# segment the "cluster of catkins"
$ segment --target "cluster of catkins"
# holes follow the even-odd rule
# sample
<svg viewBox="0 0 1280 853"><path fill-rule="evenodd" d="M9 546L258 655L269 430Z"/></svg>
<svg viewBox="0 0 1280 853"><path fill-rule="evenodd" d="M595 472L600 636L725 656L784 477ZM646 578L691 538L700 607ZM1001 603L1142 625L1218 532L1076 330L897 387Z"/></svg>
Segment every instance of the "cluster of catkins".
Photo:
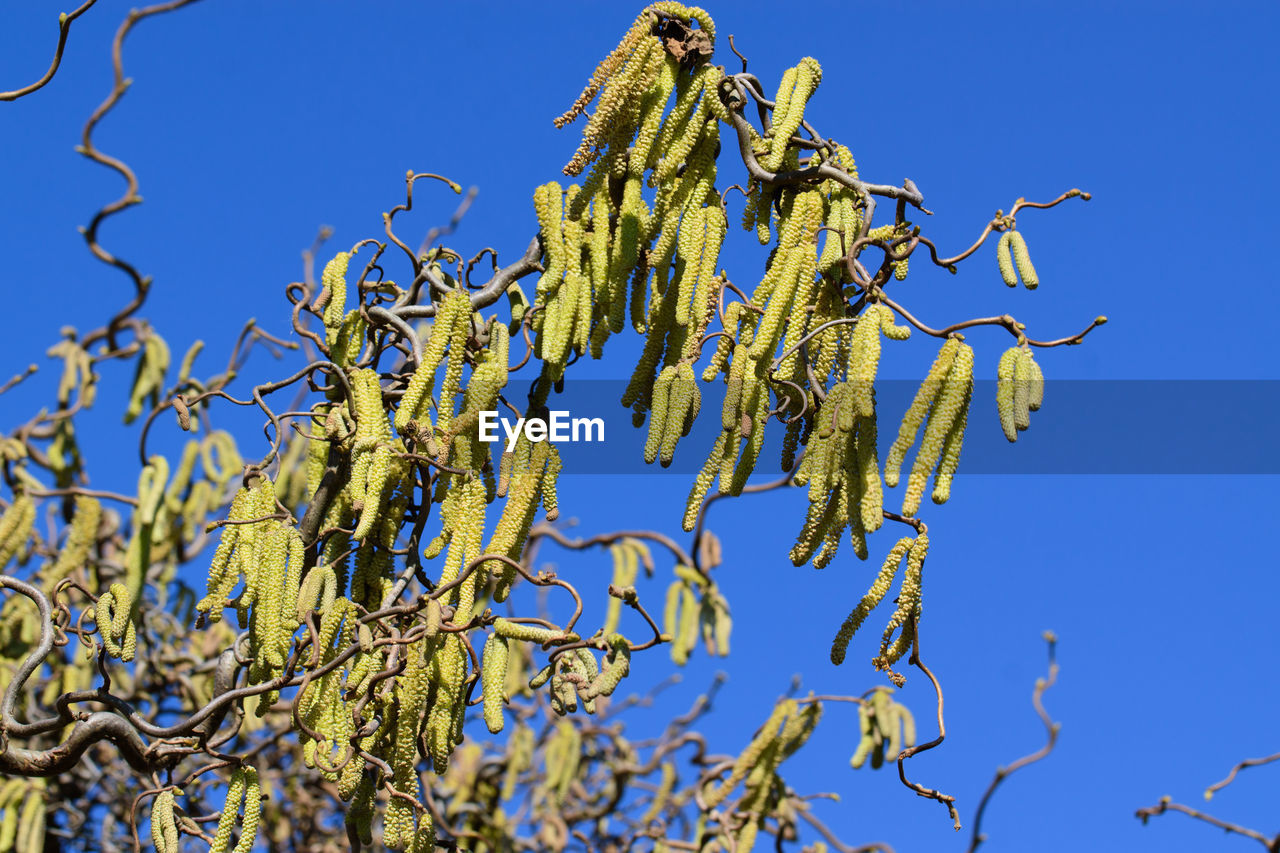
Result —
<svg viewBox="0 0 1280 853"><path fill-rule="evenodd" d="M538 415L574 357L599 357L608 338L630 324L646 342L622 401L648 429L644 458L667 465L702 409L695 364L715 339L700 381L726 383L719 433L689 495L683 526L692 531L709 490L739 495L756 467L767 423L775 416L787 423L781 463L808 492L809 510L790 558L796 564L830 564L846 531L859 558L884 519L884 487L897 485L906 454L923 431L907 480L901 515L914 518L931 476L935 503L947 501L963 441L973 386L973 351L957 333L947 338L903 421L880 474L875 386L883 337L900 342L911 334L875 291L854 286L855 244L897 252L911 236L908 222L870 228L851 151L827 139L792 145L823 73L811 57L785 72L763 131L750 130L751 155L771 174L828 163L853 180L748 181L742 225L772 249L762 279L748 298L725 302L729 281L716 267L727 230L726 208L715 185L721 123L729 124L741 92L709 58L716 33L705 11L658 1L641 14L558 125L569 123L597 101L566 175L586 175L581 184L545 183L534 194L543 261L534 299L505 323L477 312L465 287L432 263L439 290L429 335L389 386L377 369L377 336L361 303L348 300L346 251L327 263L313 310L324 318L326 355L338 369L304 436L284 449L286 461L306 454L306 479L251 467L232 503L210 571L208 594L195 608L215 622L231 606L249 632L250 684L263 684L300 668L308 674L295 702L307 763L339 786L352 832L368 842L378 790L391 785L382 837L391 849L432 849L432 816L419 805L418 756L443 775L458 744L471 691L479 683L486 724L496 734L513 691L547 687L553 711L592 710L629 672L632 645L617 629L622 603L634 604L638 566L651 567L645 546L629 538L613 544L614 575L605 627L590 639L538 619L484 618L489 603L507 600L538 508L555 520L560 456L553 444L521 438L496 461L478 435L479 416L505 402L511 337L528 331L543 368L525 411ZM724 782L704 794L712 806L745 782L731 845L745 850L776 801L776 765L802 743L818 718L818 704L782 703ZM853 633L884 597L904 560L907 568L875 665L889 671L913 644L928 535L916 520L917 537L901 539L834 641L831 659L840 663ZM719 560L717 547L695 566L680 566L668 591L664 627L674 661L682 664L701 638L714 653L728 654L729 609L708 573ZM425 561L444 556L429 599L390 637L387 621L369 615L393 604L409 578L396 575L397 540L411 507L423 519L434 502L440 526L420 554ZM1042 400L1043 380L1025 342L1000 360L1000 421L1011 441ZM104 594L98 621L110 653L126 655L133 641L128 580ZM163 493L162 459L152 464L140 548L156 546L150 530L193 515ZM1020 235L1009 230L998 247L1005 281L1037 284ZM900 743L878 692L864 710L863 740L882 757L883 742ZM152 395L169 357L160 340L148 337L134 397ZM517 643L551 649L551 661L524 685L512 685ZM576 728L565 725L562 743L547 757L565 786L574 778ZM322 516L313 542L292 525L292 508L308 501ZM488 624L491 629L476 663L462 631ZM309 627L310 660L291 647L301 627ZM907 259L890 255L895 279L907 278ZM259 715L279 698L274 688L260 695ZM502 502L486 542L486 515Z"/></svg>
<svg viewBox="0 0 1280 853"><path fill-rule="evenodd" d="M713 849L752 851L757 835L767 819L774 815L787 788L778 775L779 765L806 742L818 724L822 711L821 703L814 701L802 702L788 698L779 702L764 725L734 762L726 778L702 788L702 800L709 811L727 800L741 783L745 791L731 807L723 810L726 816L714 831L708 831L706 811L702 816L696 837L702 838L709 834L718 836Z"/></svg>

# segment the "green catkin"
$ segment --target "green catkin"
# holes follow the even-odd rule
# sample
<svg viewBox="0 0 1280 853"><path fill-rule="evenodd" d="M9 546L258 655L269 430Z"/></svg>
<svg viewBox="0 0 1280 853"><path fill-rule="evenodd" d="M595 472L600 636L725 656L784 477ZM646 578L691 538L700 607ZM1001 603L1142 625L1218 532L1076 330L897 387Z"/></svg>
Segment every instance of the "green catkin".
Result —
<svg viewBox="0 0 1280 853"><path fill-rule="evenodd" d="M1001 236L997 244L997 260L1002 279L1007 286L1013 288L1017 287L1018 282L1011 250L1013 231L1005 231Z"/></svg>
<svg viewBox="0 0 1280 853"><path fill-rule="evenodd" d="M150 328L146 328L142 354L139 360L129 403L124 418L126 424L132 423L142 412L149 398L153 407L158 404L159 393L163 387L166 373L170 362L170 353L167 343Z"/></svg>
<svg viewBox="0 0 1280 853"><path fill-rule="evenodd" d="M542 502L546 521L555 522L559 516L557 482L563 466L558 450L552 445L549 450L546 471L542 483Z"/></svg>
<svg viewBox="0 0 1280 853"><path fill-rule="evenodd" d="M594 654L588 648L578 648L572 650L574 670L584 677L586 683L579 688L587 701L583 705L590 714L595 711L589 695L585 695L600 673L599 665Z"/></svg>
<svg viewBox="0 0 1280 853"><path fill-rule="evenodd" d="M483 712L486 724L490 732L496 734L503 729L503 689L506 676L509 649L507 638L494 634L490 635L483 650L482 673Z"/></svg>
<svg viewBox="0 0 1280 853"><path fill-rule="evenodd" d="M700 138L710 104L710 98L704 96L704 80L716 70L710 65L704 65L690 77L682 77L677 80L677 100L664 122L650 158L659 155L649 182L651 187L670 183L676 176L677 171L687 160Z"/></svg>
<svg viewBox="0 0 1280 853"><path fill-rule="evenodd" d="M612 585L620 590L634 585L638 574L639 564L636 547L631 540L624 540L609 547L613 563ZM621 599L610 595L603 630L606 635L616 631L620 620L622 603Z"/></svg>
<svg viewBox="0 0 1280 853"><path fill-rule="evenodd" d="M567 638L577 636L571 633L567 634L561 630L545 628L540 626L517 622L500 617L492 624L497 635L511 639L544 644L563 641Z"/></svg>
<svg viewBox="0 0 1280 853"><path fill-rule="evenodd" d="M322 274L322 294L321 298L324 302L323 318L326 329L326 343L332 349L337 342L338 334L346 313L346 277L350 256L348 252L340 252L325 265Z"/></svg>
<svg viewBox="0 0 1280 853"><path fill-rule="evenodd" d="M900 539L890 550L875 581L842 624L833 642L830 657L833 664L840 665L844 661L849 643L856 632L869 614L884 599L903 560L916 541L908 536Z"/></svg>
<svg viewBox="0 0 1280 853"><path fill-rule="evenodd" d="M252 769L247 765L240 765L232 772L225 802L209 853L226 853L233 832L237 821L240 804L247 786L247 772Z"/></svg>
<svg viewBox="0 0 1280 853"><path fill-rule="evenodd" d="M883 740L890 738L893 719L889 701L890 690L886 688L877 688L873 691L871 702L874 720L879 738Z"/></svg>
<svg viewBox="0 0 1280 853"><path fill-rule="evenodd" d="M426 656L434 641L424 638L409 645L406 650L406 664L404 672L396 681L396 694L398 703L390 761L393 773L392 783L396 790L416 800L420 792L416 763L418 752L417 741L420 721L428 696L428 667ZM401 798L395 797L388 802L384 820L384 845L392 849L401 849L412 839L414 807Z"/></svg>
<svg viewBox="0 0 1280 853"><path fill-rule="evenodd" d="M133 659L136 647L136 628L130 616L132 605L132 594L124 584L114 583L98 598L95 617L104 646L108 654L127 662Z"/></svg>
<svg viewBox="0 0 1280 853"><path fill-rule="evenodd" d="M898 485L901 466L907 452L914 442L919 428L931 410L943 387L961 344L957 338L948 338L941 348L903 419L898 434L886 457L884 483L891 488Z"/></svg>
<svg viewBox="0 0 1280 853"><path fill-rule="evenodd" d="M729 356L733 350L735 340L730 330L736 326L739 316L745 306L739 302L732 302L724 311L724 326L723 333L716 338L716 347L710 359L701 376L703 382L711 382L721 373L725 371Z"/></svg>
<svg viewBox="0 0 1280 853"><path fill-rule="evenodd" d="M860 741L851 759L850 764L853 769L859 769L865 762L875 745L875 727L870 715L869 704L865 699L858 706Z"/></svg>
<svg viewBox="0 0 1280 853"><path fill-rule="evenodd" d="M770 411L770 398L768 390L762 378L758 377L751 389L744 412L744 428L749 430L748 441L742 450L729 482L728 493L734 496L740 495L747 484L748 479L753 472L765 437L765 430ZM724 479L722 475L721 491L724 492Z"/></svg>
<svg viewBox="0 0 1280 853"><path fill-rule="evenodd" d="M1044 376L1040 367L1035 360L1031 350L1027 348L1023 357L1026 363L1028 388L1028 402L1029 410L1033 412L1038 411L1043 403L1045 384Z"/></svg>
<svg viewBox="0 0 1280 853"><path fill-rule="evenodd" d="M656 790L648 807L640 819L639 823L641 827L648 827L651 822L657 819L665 810L669 801L677 779L676 767L671 761L664 761L661 766L661 776Z"/></svg>
<svg viewBox="0 0 1280 853"><path fill-rule="evenodd" d="M258 774L254 767L245 764L245 795L244 816L239 839L233 853L251 853L257 837L257 833L261 815L261 795Z"/></svg>
<svg viewBox="0 0 1280 853"><path fill-rule="evenodd" d="M1032 290L1036 289L1039 283L1037 274L1031 262L1025 241L1020 232L1012 231L1007 233L1010 237L1010 248L1013 260L1020 278L1027 289Z"/></svg>
<svg viewBox="0 0 1280 853"><path fill-rule="evenodd" d="M363 844L368 845L372 844L372 823L375 794L374 781L372 775L364 774L359 780L350 804L347 809L345 820L349 832L353 832Z"/></svg>
<svg viewBox="0 0 1280 853"><path fill-rule="evenodd" d="M611 648L606 657L604 666L590 683L584 695L589 698L600 696L611 696L630 669L631 649L629 641L622 635L615 632L607 635L607 640Z"/></svg>
<svg viewBox="0 0 1280 853"><path fill-rule="evenodd" d="M1021 347L1014 346L1008 349L1002 354L997 367L996 398L997 410L1002 430L1007 440L1015 443L1017 439L1014 402L1015 392L1015 373Z"/></svg>
<svg viewBox="0 0 1280 853"><path fill-rule="evenodd" d="M178 832L174 815L175 793L180 794L182 790L169 788L159 793L153 803L151 814L151 834L157 853L178 853Z"/></svg>
<svg viewBox="0 0 1280 853"><path fill-rule="evenodd" d="M255 586L258 599L254 609L251 638L255 654L260 666L274 674L284 666L284 647L287 643L282 610L286 576L288 572L289 530L281 525L277 525L265 534L264 546L260 551L260 559Z"/></svg>
<svg viewBox="0 0 1280 853"><path fill-rule="evenodd" d="M1015 428L1020 431L1028 429L1030 424L1031 378L1028 363L1031 359L1029 348L1019 347L1014 363L1013 382L1013 419Z"/></svg>

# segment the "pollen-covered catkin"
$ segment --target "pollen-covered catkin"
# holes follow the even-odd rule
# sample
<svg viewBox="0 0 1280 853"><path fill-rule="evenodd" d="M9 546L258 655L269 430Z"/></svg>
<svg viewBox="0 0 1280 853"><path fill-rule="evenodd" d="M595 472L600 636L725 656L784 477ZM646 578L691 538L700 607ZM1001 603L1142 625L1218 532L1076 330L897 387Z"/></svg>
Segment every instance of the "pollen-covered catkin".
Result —
<svg viewBox="0 0 1280 853"><path fill-rule="evenodd" d="M966 391L959 415L948 432L944 440L941 457L938 466L931 498L935 504L942 504L949 500L952 483L957 469L967 426L967 420L972 397L972 384Z"/></svg>
<svg viewBox="0 0 1280 853"><path fill-rule="evenodd" d="M251 853L256 841L261 814L261 795L258 774L255 767L248 765L244 765L245 783L245 793L244 816L239 839L233 853Z"/></svg>
<svg viewBox="0 0 1280 853"><path fill-rule="evenodd" d="M1002 279L1008 287L1016 287L1018 283L1011 248L1014 231L1005 231L1001 236L997 244L997 260Z"/></svg>
<svg viewBox="0 0 1280 853"><path fill-rule="evenodd" d="M907 340L911 333L911 327L905 325L901 326L895 325L895 316L893 310L888 306L878 302L874 307L879 311L881 319L881 331L887 338L897 341Z"/></svg>
<svg viewBox="0 0 1280 853"><path fill-rule="evenodd" d="M911 548L915 540L909 537L902 537L890 550L874 583L845 620L834 639L830 655L832 663L838 665L843 663L851 639L873 609L881 602L888 591L903 559Z"/></svg>
<svg viewBox="0 0 1280 853"><path fill-rule="evenodd" d="M646 440L644 451L645 462L650 464L657 459L662 443L666 423L671 407L669 403L673 381L676 375L676 366L668 366L661 371L653 385L649 430Z"/></svg>
<svg viewBox="0 0 1280 853"><path fill-rule="evenodd" d="M782 164L790 138L798 130L803 119L806 103L821 81L822 71L817 61L811 57L804 57L794 70L794 74L789 73L784 76L775 104L773 119L773 135L769 153L762 158L761 165L770 172L777 171ZM792 80L794 88L788 90L788 84Z"/></svg>
<svg viewBox="0 0 1280 853"><path fill-rule="evenodd" d="M180 789L168 788L157 795L153 803L151 813L151 834L157 853L178 853L178 832L174 815L175 793L182 794Z"/></svg>
<svg viewBox="0 0 1280 853"><path fill-rule="evenodd" d="M1015 428L1020 431L1028 429L1030 424L1032 376L1030 366L1032 359L1029 348L1025 347L1018 347L1018 352L1014 363L1013 382L1013 419Z"/></svg>
<svg viewBox="0 0 1280 853"><path fill-rule="evenodd" d="M1031 262L1025 241L1020 232L1016 231L1007 232L1010 237L1010 245L1013 261L1017 269L1018 274L1027 290L1035 290L1038 286L1038 276L1034 267Z"/></svg>
<svg viewBox="0 0 1280 853"><path fill-rule="evenodd" d="M484 718L489 731L495 734L503 729L503 694L509 651L507 638L494 633L487 640L483 651L482 668L482 685Z"/></svg>
<svg viewBox="0 0 1280 853"><path fill-rule="evenodd" d="M974 355L972 347L960 342L957 349L954 362L943 383L942 389L933 407L930 411L923 438L910 474L902 505L902 515L913 516L918 510L929 475L933 470L942 454L947 435L967 409L972 392Z"/></svg>
<svg viewBox="0 0 1280 853"><path fill-rule="evenodd" d="M853 414L860 418L875 418L874 396L874 383L878 368L881 352L880 337L883 318L874 305L867 305L855 325L849 350L848 377L853 386L850 402Z"/></svg>
<svg viewBox="0 0 1280 853"><path fill-rule="evenodd" d="M96 542L97 534L101 519L101 505L97 499L82 495L76 495L73 514L67 540L54 565L44 576L44 586L48 592L60 580L84 564L90 555L90 550Z"/></svg>
<svg viewBox="0 0 1280 853"><path fill-rule="evenodd" d="M243 799L247 784L248 765L240 765L233 770L230 780L224 805L210 849L210 853L226 853L233 832L237 821L241 800Z"/></svg>
<svg viewBox="0 0 1280 853"><path fill-rule="evenodd" d="M30 535L35 521L35 505L31 498L24 493L18 495L0 518L0 567L3 567L26 542Z"/></svg>
<svg viewBox="0 0 1280 853"><path fill-rule="evenodd" d="M96 607L96 621L107 653L126 662L133 659L136 647L136 628L131 617L132 595L127 587L120 583L112 583L109 588L98 600Z"/></svg>
<svg viewBox="0 0 1280 853"><path fill-rule="evenodd" d="M797 705L795 699L786 699L777 704L766 722L736 760L728 777L717 786L702 791L702 800L708 808L714 808L724 801L740 782L747 778L748 774L754 769L765 750L779 742L781 734L780 730L797 712Z"/></svg>
<svg viewBox="0 0 1280 853"><path fill-rule="evenodd" d="M552 629L526 623L514 622L505 618L500 617L495 620L493 627L497 635L512 639L543 644L561 641L576 635L566 633L557 629Z"/></svg>
<svg viewBox="0 0 1280 853"><path fill-rule="evenodd" d="M896 487L899 481L901 466L907 452L914 442L920 427L931 410L944 385L961 344L957 338L949 338L944 343L902 420L897 437L890 449L886 458L884 482L888 487Z"/></svg>
<svg viewBox="0 0 1280 853"><path fill-rule="evenodd" d="M1007 440L1016 443L1017 435L1014 414L1014 399L1015 393L1014 384L1016 364L1019 358L1020 347L1015 346L1008 349L1002 354L997 367L996 398L997 409L1002 430Z"/></svg>
<svg viewBox="0 0 1280 853"><path fill-rule="evenodd" d="M323 317L326 330L326 343L331 348L336 344L339 331L346 312L346 277L350 256L348 252L340 252L324 266L321 278L322 288L322 297L325 301Z"/></svg>

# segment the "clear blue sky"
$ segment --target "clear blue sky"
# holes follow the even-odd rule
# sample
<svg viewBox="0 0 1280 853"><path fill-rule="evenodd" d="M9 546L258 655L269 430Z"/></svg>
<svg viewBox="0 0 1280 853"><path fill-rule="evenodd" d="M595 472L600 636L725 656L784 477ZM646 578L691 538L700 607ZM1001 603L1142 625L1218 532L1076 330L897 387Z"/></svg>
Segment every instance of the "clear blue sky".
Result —
<svg viewBox="0 0 1280 853"><path fill-rule="evenodd" d="M989 246L952 276L917 263L897 297L933 325L1010 310L1042 339L1075 332L1100 313L1112 320L1083 345L1042 354L1049 395L1026 440L1045 429L1070 457L1072 434L1054 431L1054 379L1278 380L1272 337L1280 299L1271 255L1277 234L1276 93L1280 8L1273 3L805 3L730 2L708 8L769 87L805 54L821 61L825 77L807 117L852 148L863 176L886 184L914 178L935 215L921 224L945 253L967 246L990 216L1021 195L1044 201L1075 185L1095 198L1019 217L1043 282L1035 293L1003 287ZM1234 850L1250 843L1170 815L1143 829L1132 812L1166 794L1191 804L1238 759L1277 751L1275 476L1188 475L1176 463L1154 476L1105 473L1142 449L1142 434L1126 429L1110 460L1080 474L960 475L950 505L926 510L934 542L925 579L924 656L946 686L948 743L908 764L911 777L956 795L967 831L957 838L941 808L904 790L889 771L849 770L857 718L832 706L814 744L785 767L799 791L838 790L844 802L817 807L849 842L888 841L904 853L964 848L971 813L994 768L1038 747L1043 736L1028 699L1044 664L1042 629L1059 633L1062 677L1045 702L1064 730L1056 753L1005 784L987 813L988 850ZM332 249L381 233L380 213L401 200L406 169L442 172L481 193L452 243L468 255L487 245L512 259L533 235L532 188L558 176L578 137L550 125L639 10L639 3L209 2L140 25L126 44L126 70L136 83L96 136L99 147L136 167L147 203L109 222L102 241L156 279L147 314L179 353L197 336L210 343L206 371L221 363L247 315L279 334L289 329L283 286L301 276L299 256L322 223L335 227ZM109 40L129 4L104 0L74 25L62 71L43 92L0 108L0 278L7 324L0 379L21 369L68 324L87 328L128 298L126 280L90 258L75 228L122 189L118 178L72 153L85 117L110 89ZM790 492L717 505L711 522L727 545L720 581L735 611L734 651L711 745L736 752L796 672L816 691L858 693L878 682L867 664L883 617L873 616L842 669L826 662L831 634L870 581L891 535L873 537L871 562L844 557L822 572L791 567L785 555L803 516L803 495ZM674 475L568 479L561 503L589 531L640 526L677 530L688 477ZM0 35L0 88L26 84L47 67L61 5L42 1L6 4ZM109 369L86 459L99 487L135 482L134 433L123 433L108 404L126 388L132 369ZM1273 833L1276 768L1251 771L1213 802L1215 813ZM1196 458L1197 421L1233 423L1235 412L1206 412L1191 393L1147 429L1186 436L1185 455ZM454 198L423 185L420 216L405 221L412 242L451 213ZM886 376L919 377L930 359L929 346L916 340L885 359ZM699 654L662 714L681 708L717 667ZM738 234L724 262L734 280L750 284L759 256ZM1112 392L1092 412L1100 431L1152 414L1120 405ZM901 695L931 737L932 693L918 673ZM971 334L981 374L990 378L1006 338L994 331ZM6 432L41 399L22 389L0 403ZM627 376L635 340L611 343L609 370L594 376ZM999 431L992 399L976 400L970 430ZM587 585L606 568L580 559L562 570ZM1264 426L1276 409L1275 385L1256 385ZM259 357L247 372L260 382L278 368ZM630 429L621 407L604 411L618 430ZM716 61L738 67L722 37ZM1089 411L1086 391L1072 390L1071 405ZM721 186L740 180L725 159Z"/></svg>

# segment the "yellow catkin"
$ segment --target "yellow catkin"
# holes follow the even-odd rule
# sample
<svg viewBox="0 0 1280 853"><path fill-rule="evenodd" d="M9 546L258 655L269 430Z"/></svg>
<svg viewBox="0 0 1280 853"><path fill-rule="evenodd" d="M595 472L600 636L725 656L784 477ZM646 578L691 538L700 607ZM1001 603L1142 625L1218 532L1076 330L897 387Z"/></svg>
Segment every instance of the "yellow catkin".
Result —
<svg viewBox="0 0 1280 853"><path fill-rule="evenodd" d="M490 732L496 734L503 730L503 692L508 660L508 639L495 633L490 636L484 647L482 665L482 686L484 719Z"/></svg>
<svg viewBox="0 0 1280 853"><path fill-rule="evenodd" d="M421 359L400 401L395 418L395 427L398 433L405 435L409 432L409 423L429 420L429 412L422 406L433 394L435 376L453 335L454 328L470 314L470 302L464 291L455 290L446 295L439 304L429 338L424 345Z"/></svg>
<svg viewBox="0 0 1280 853"><path fill-rule="evenodd" d="M928 552L929 540L927 533L921 531L907 552L907 564L897 601L897 607L890 619L883 634L879 655L873 661L873 665L880 670L888 669L910 649L914 636L913 622L920 617L922 568ZM894 631L902 627L901 633L891 647L890 642Z"/></svg>
<svg viewBox="0 0 1280 853"><path fill-rule="evenodd" d="M765 724L755 735L752 740L735 761L729 776L718 785L702 792L702 800L708 808L714 808L724 801L727 797L755 766L766 749L778 743L781 733L780 729L796 714L797 705L794 699L786 699L777 704Z"/></svg>
<svg viewBox="0 0 1280 853"><path fill-rule="evenodd" d="M98 600L96 607L96 620L104 646L109 654L119 658L123 661L129 661L133 659L136 647L136 628L130 616L132 604L132 594L124 584L114 582Z"/></svg>
<svg viewBox="0 0 1280 853"><path fill-rule="evenodd" d="M337 342L338 333L346 313L346 277L350 256L348 252L340 252L325 265L321 276L322 293L325 303L323 317L326 330L326 342L331 349Z"/></svg>
<svg viewBox="0 0 1280 853"><path fill-rule="evenodd" d="M1031 357L1029 349L1020 346L1014 363L1013 382L1013 419L1015 428L1020 431L1028 429L1030 424L1031 398L1031 389L1032 379L1029 364Z"/></svg>
<svg viewBox="0 0 1280 853"><path fill-rule="evenodd" d="M972 393L973 371L973 349L962 342L958 347L954 363L945 380L941 391L929 415L922 440L910 473L903 500L902 515L913 516L919 508L927 480L941 456L946 437L967 407Z"/></svg>
<svg viewBox="0 0 1280 853"><path fill-rule="evenodd" d="M681 527L687 532L692 532L704 500L720 469L722 458L725 454L730 438L730 434L722 430L706 461L696 477L686 502L686 508Z"/></svg>
<svg viewBox="0 0 1280 853"><path fill-rule="evenodd" d="M1037 289L1039 283L1036 271L1031 262L1025 241L1020 232L1012 231L1007 232L1010 238L1010 249L1014 263L1025 287L1029 290Z"/></svg>
<svg viewBox="0 0 1280 853"><path fill-rule="evenodd" d="M669 403L673 381L676 375L676 367L668 366L661 371L654 383L652 395L649 430L644 449L644 456L646 463L652 463L657 458L661 446L666 423L671 407Z"/></svg>
<svg viewBox="0 0 1280 853"><path fill-rule="evenodd" d="M233 853L250 853L256 841L261 814L261 795L258 774L254 767L245 764L244 768L245 780L244 807L244 816L239 839Z"/></svg>
<svg viewBox="0 0 1280 853"><path fill-rule="evenodd" d="M941 348L926 377L905 414L896 439L890 449L885 462L885 484L892 488L898 484L901 466L907 452L914 442L920 427L931 410L941 390L962 342L955 338L948 338Z"/></svg>
<svg viewBox="0 0 1280 853"><path fill-rule="evenodd" d="M949 499L953 480L956 473L966 431L968 414L972 397L972 384L966 392L959 414L945 438L931 498L936 505L944 503Z"/></svg>
<svg viewBox="0 0 1280 853"><path fill-rule="evenodd" d="M607 636L610 649L605 660L605 665L593 679L584 695L589 698L612 695L624 677L629 673L631 654L630 644L624 636L615 632Z"/></svg>
<svg viewBox="0 0 1280 853"><path fill-rule="evenodd" d="M785 74L776 99L773 117L773 136L769 152L761 161L761 165L769 171L778 171L786 154L789 139L800 127L807 101L820 82L822 74L820 65L812 57L805 57L794 70L795 74ZM793 89L788 89L788 83L793 83Z"/></svg>
<svg viewBox="0 0 1280 853"><path fill-rule="evenodd" d="M574 635L566 633L562 631L524 623L514 622L504 618L500 617L495 620L493 627L497 635L511 639L533 642L542 644L559 641Z"/></svg>
<svg viewBox="0 0 1280 853"><path fill-rule="evenodd" d="M1039 410L1043 403L1045 384L1044 376L1040 367L1035 360L1031 350L1028 347L1022 357L1026 363L1028 390L1028 402L1029 410L1033 412Z"/></svg>
<svg viewBox="0 0 1280 853"><path fill-rule="evenodd" d="M74 510L67 540L59 554L55 564L44 574L44 586L48 592L57 582L85 564L90 556L90 550L96 542L101 518L101 504L95 498L79 495L75 499Z"/></svg>
<svg viewBox="0 0 1280 853"><path fill-rule="evenodd" d="M843 663L849 643L856 632L869 614L884 599L903 560L915 541L909 537L903 537L890 550L874 583L851 612L840 628L833 642L830 657L832 662L837 665Z"/></svg>
<svg viewBox="0 0 1280 853"><path fill-rule="evenodd" d="M874 383L880 359L881 349L880 340L882 316L874 305L869 305L864 310L855 325L851 342L847 375L854 386L851 401L852 413L861 418L875 418L874 394Z"/></svg>
<svg viewBox="0 0 1280 853"><path fill-rule="evenodd" d="M1019 357L1019 347L1011 347L1002 354L997 367L996 398L997 409L1002 430L1007 440L1016 443L1017 435L1014 414L1014 401L1015 391L1014 386L1015 370Z"/></svg>
<svg viewBox="0 0 1280 853"><path fill-rule="evenodd" d="M174 815L175 793L180 794L180 790L170 788L159 793L153 803L151 813L151 834L157 853L178 853L178 832Z"/></svg>
<svg viewBox="0 0 1280 853"><path fill-rule="evenodd" d="M26 494L18 494L0 518L0 567L3 567L26 542L33 528L35 519L35 504Z"/></svg>
<svg viewBox="0 0 1280 853"><path fill-rule="evenodd" d="M905 325L901 326L895 325L895 316L892 309L881 303L877 303L875 307L879 311L881 318L881 331L888 339L900 341L909 339L911 332L911 327Z"/></svg>
<svg viewBox="0 0 1280 853"><path fill-rule="evenodd" d="M851 767L855 769L862 767L875 745L875 729L869 708L869 703L864 700L858 706L860 741L850 761Z"/></svg>
<svg viewBox="0 0 1280 853"><path fill-rule="evenodd" d="M1018 283L1011 248L1014 232L1006 231L1001 236L997 244L997 260L1002 279L1008 287L1016 287Z"/></svg>
<svg viewBox="0 0 1280 853"><path fill-rule="evenodd" d="M236 768L232 773L224 805L209 853L226 853L233 832L237 821L241 801L246 788L247 773L247 766L243 765Z"/></svg>

